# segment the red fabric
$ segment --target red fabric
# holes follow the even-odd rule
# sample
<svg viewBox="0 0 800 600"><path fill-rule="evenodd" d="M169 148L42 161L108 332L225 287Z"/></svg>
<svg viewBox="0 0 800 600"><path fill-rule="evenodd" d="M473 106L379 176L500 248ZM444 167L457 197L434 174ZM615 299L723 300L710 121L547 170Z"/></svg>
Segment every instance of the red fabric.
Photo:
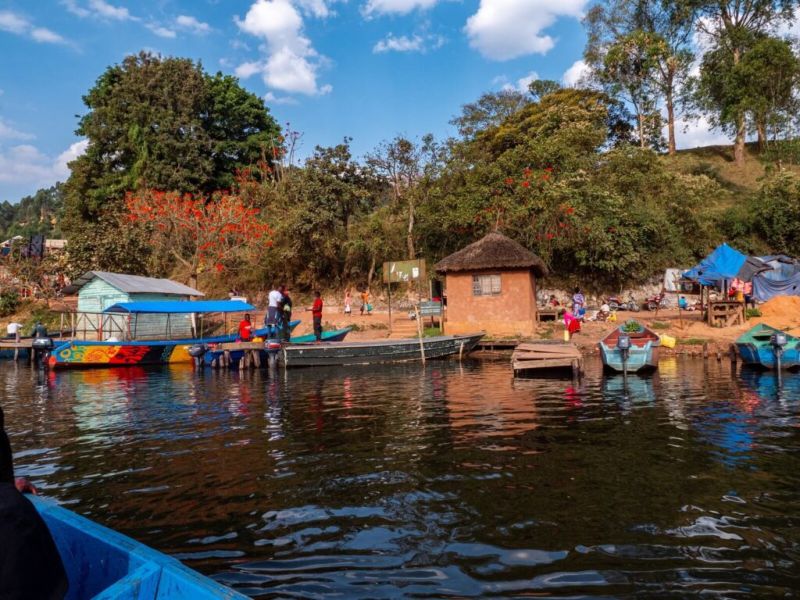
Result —
<svg viewBox="0 0 800 600"><path fill-rule="evenodd" d="M577 319L571 319L567 327L569 332L571 335L575 333L580 331L581 329L580 321Z"/></svg>
<svg viewBox="0 0 800 600"><path fill-rule="evenodd" d="M252 323L246 320L242 320L239 325L239 338L243 341L249 341L252 337Z"/></svg>
<svg viewBox="0 0 800 600"><path fill-rule="evenodd" d="M321 317L323 312L323 302L321 298L315 298L312 308L312 317Z"/></svg>

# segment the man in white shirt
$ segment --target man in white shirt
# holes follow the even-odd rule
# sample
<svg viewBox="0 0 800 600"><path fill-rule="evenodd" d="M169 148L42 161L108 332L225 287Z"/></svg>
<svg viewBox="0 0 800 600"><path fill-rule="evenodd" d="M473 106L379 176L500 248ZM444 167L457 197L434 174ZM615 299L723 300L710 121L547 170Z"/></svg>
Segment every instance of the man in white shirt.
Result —
<svg viewBox="0 0 800 600"><path fill-rule="evenodd" d="M9 339L13 336L16 342L20 342L20 332L23 326L22 324L14 322L10 322L7 327L7 332Z"/></svg>
<svg viewBox="0 0 800 600"><path fill-rule="evenodd" d="M277 288L277 286L273 286L273 290L269 292L268 299L268 310L265 323L268 327L275 327L279 322L278 320L279 316L279 308L283 300L283 297L281 293Z"/></svg>

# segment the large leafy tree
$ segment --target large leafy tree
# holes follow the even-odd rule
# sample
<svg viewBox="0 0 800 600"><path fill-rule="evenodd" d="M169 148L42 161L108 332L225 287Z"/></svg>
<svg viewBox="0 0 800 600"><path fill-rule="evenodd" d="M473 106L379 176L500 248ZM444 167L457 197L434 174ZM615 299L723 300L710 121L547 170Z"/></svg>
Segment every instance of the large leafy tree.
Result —
<svg viewBox="0 0 800 600"><path fill-rule="evenodd" d="M717 124L726 129L732 130L734 137L734 158L736 165L743 168L745 161L745 142L747 130L747 106L745 101L746 93L738 83L742 80L740 64L748 50L750 50L779 23L789 21L795 16L796 0L679 0L678 4L691 14L700 32L710 40L713 50L704 56L699 91L699 104L711 114Z"/></svg>
<svg viewBox="0 0 800 600"><path fill-rule="evenodd" d="M279 128L261 99L241 88L234 77L206 74L200 64L187 59L162 57L143 52L107 69L83 98L89 111L80 119L76 133L89 141L86 152L70 164L71 175L66 185L65 226L71 240L96 234L113 234L113 228L99 228L98 223L109 223L123 211L122 200L127 192L149 189L185 193L209 193L214 190L228 188L234 183L235 170L258 161L270 162L279 143ZM75 263L110 268L95 252L74 257ZM72 244L72 255L86 244ZM127 252L141 251L141 245Z"/></svg>
<svg viewBox="0 0 800 600"><path fill-rule="evenodd" d="M597 79L614 95L623 90L640 118L651 125L651 129L658 126L659 116L656 110L663 104L666 115L668 135L668 152L673 155L676 151L675 127L677 110L686 102L685 84L693 57L690 50L691 30L691 12L677 3L664 0L604 0L593 5L585 19L588 36L585 56ZM640 143L646 138L640 130Z"/></svg>

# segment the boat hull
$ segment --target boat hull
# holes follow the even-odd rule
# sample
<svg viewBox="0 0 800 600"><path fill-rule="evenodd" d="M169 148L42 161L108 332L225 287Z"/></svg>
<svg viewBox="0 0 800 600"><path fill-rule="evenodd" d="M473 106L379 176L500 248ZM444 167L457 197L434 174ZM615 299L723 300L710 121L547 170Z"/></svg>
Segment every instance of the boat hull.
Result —
<svg viewBox="0 0 800 600"><path fill-rule="evenodd" d="M599 347L604 367L615 372L627 372L632 373L657 369L658 365L660 350L660 346L653 344L653 342L647 342L644 346L640 347L632 346L629 351L627 361L623 361L622 353L616 346L611 347L600 341Z"/></svg>
<svg viewBox="0 0 800 600"><path fill-rule="evenodd" d="M736 342L738 352L743 364L773 370L777 368L777 364L775 352L771 345L759 345L755 343L743 342ZM800 368L800 344L793 347L786 347L781 355L780 365L781 369L791 369Z"/></svg>
<svg viewBox="0 0 800 600"><path fill-rule="evenodd" d="M62 559L69 581L68 600L83 598L120 598L140 600L165 600L189 598L200 600L222 599L243 600L247 597L192 570L170 557L42 498L29 497L49 528Z"/></svg>
<svg viewBox="0 0 800 600"><path fill-rule="evenodd" d="M323 332L322 337L323 342L342 342L352 329L352 327L348 327L343 329ZM206 352L203 358L205 366L212 366L214 360L218 360L223 353L223 350L212 350ZM244 350L234 350L229 352L231 367L236 367L244 354ZM308 334L291 338L290 343L314 343L316 338L313 334ZM262 364L267 364L268 355L265 349L260 352Z"/></svg>
<svg viewBox="0 0 800 600"><path fill-rule="evenodd" d="M234 342L237 338L237 334L200 339L167 340L118 342L72 340L56 346L50 354L49 366L56 368L84 368L161 365L175 363L191 363L193 359L188 351L191 346L200 344ZM256 336L266 336L271 332L268 328L256 329ZM301 321L290 322L291 329L295 328Z"/></svg>
<svg viewBox="0 0 800 600"><path fill-rule="evenodd" d="M287 367L334 366L404 362L421 360L420 340L416 338L388 340L372 342L350 342L323 344L291 344L284 346L279 354L279 359ZM425 360L443 358L454 355L464 356L473 350L484 334L476 334L456 336L441 336L422 338Z"/></svg>

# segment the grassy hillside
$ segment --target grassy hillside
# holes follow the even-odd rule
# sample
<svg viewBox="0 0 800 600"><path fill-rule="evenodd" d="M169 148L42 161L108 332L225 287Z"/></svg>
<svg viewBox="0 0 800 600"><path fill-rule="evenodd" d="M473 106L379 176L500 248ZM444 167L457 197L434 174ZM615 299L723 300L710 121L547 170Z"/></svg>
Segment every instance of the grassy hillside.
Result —
<svg viewBox="0 0 800 600"><path fill-rule="evenodd" d="M729 145L717 146L710 146L681 150L673 157L664 156L664 160L668 167L678 172L689 174L704 174L717 181L722 187L731 192L728 201L738 200L741 194L756 191L760 187L761 182L767 171L765 163L761 159L755 143L751 143L746 146L746 164L744 169L738 169L733 160L733 147ZM800 174L800 166L794 165L784 165L784 169Z"/></svg>

